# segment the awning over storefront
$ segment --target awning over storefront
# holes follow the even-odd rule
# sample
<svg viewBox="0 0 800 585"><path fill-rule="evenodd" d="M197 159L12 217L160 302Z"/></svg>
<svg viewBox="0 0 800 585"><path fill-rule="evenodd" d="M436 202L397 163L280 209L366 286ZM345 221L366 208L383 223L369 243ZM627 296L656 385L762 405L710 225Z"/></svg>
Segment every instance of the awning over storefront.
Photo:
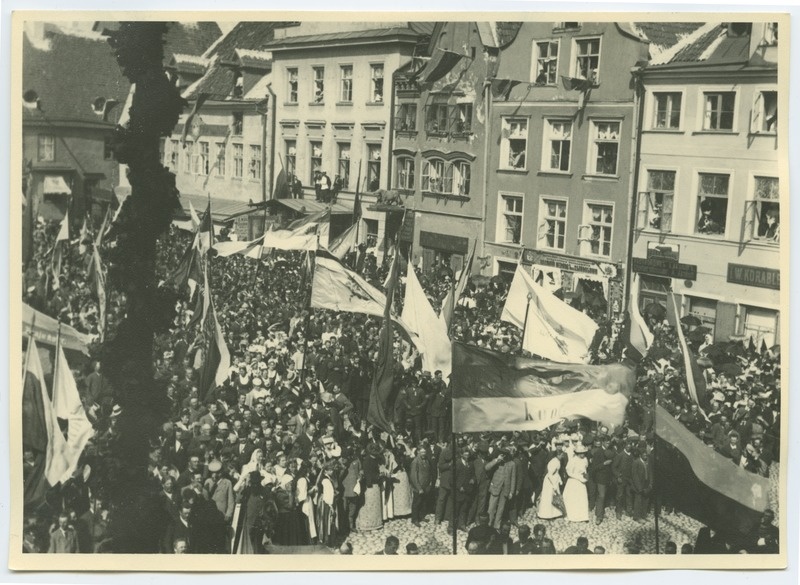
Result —
<svg viewBox="0 0 800 585"><path fill-rule="evenodd" d="M44 176L43 187L43 194L48 195L70 195L72 192L70 188L62 176L52 175Z"/></svg>
<svg viewBox="0 0 800 585"><path fill-rule="evenodd" d="M239 216L254 212L258 210L257 206L252 206L247 202L235 200L215 198L211 197L211 202L212 218L215 224L225 224ZM209 203L209 198L204 195L198 195L181 193L180 196L181 211L176 212L174 219L180 221L185 221L190 219L190 203L199 217L202 217Z"/></svg>
<svg viewBox="0 0 800 585"><path fill-rule="evenodd" d="M287 208L298 213L306 215L314 214L326 211L329 205L312 199L273 199L267 201L265 204L268 209L274 209ZM353 213L353 208L351 203L337 202L330 206L331 215L344 215Z"/></svg>

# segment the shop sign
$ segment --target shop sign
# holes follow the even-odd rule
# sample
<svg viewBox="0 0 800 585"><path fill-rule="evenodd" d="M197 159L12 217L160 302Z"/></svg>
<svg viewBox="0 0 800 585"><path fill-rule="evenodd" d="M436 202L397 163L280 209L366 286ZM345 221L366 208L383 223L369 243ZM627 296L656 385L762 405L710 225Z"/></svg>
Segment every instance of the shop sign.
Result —
<svg viewBox="0 0 800 585"><path fill-rule="evenodd" d="M770 289L776 290L780 290L780 271L776 269L730 263L728 265L727 282L731 283Z"/></svg>
<svg viewBox="0 0 800 585"><path fill-rule="evenodd" d="M670 260L674 262L679 262L680 254L680 244L663 244L656 242L647 242L647 259L661 259Z"/></svg>
<svg viewBox="0 0 800 585"><path fill-rule="evenodd" d="M415 214L412 210L406 214L404 221L401 226L399 237L400 241L405 242L413 242L414 236L415 218Z"/></svg>
<svg viewBox="0 0 800 585"><path fill-rule="evenodd" d="M468 253L469 242L468 238L435 233L434 232L420 231L420 245L425 248L429 248L451 253L464 254Z"/></svg>
<svg viewBox="0 0 800 585"><path fill-rule="evenodd" d="M617 270L615 265L610 263L600 263L590 260L563 255L544 252L527 248L523 250L522 261L523 264L534 264L552 267L566 271L578 273L584 273L604 276L608 278L614 278L617 274Z"/></svg>
<svg viewBox="0 0 800 585"><path fill-rule="evenodd" d="M632 260L632 271L657 276L685 280L695 281L697 273L697 265L682 264L670 259L658 258L640 258L634 257Z"/></svg>

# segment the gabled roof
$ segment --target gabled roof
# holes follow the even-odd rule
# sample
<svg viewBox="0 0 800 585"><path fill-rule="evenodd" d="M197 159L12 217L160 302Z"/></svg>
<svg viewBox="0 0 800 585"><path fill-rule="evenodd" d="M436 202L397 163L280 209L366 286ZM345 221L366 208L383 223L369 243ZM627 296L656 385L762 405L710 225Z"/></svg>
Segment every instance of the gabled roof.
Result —
<svg viewBox="0 0 800 585"><path fill-rule="evenodd" d="M164 57L164 63L169 63L174 54L180 54L201 56L218 39L222 36L222 32L217 23L210 22L169 22L168 31L165 36ZM112 30L118 30L121 23L99 21L93 26L93 30L101 32L105 29Z"/></svg>
<svg viewBox="0 0 800 585"><path fill-rule="evenodd" d="M376 40L386 39L396 37L404 37L410 41L416 40L422 35L410 27L393 27L388 28L316 34L283 38L266 43L263 48L275 51L283 49L292 49L315 45L321 43L351 43L356 44Z"/></svg>
<svg viewBox="0 0 800 585"><path fill-rule="evenodd" d="M636 22L629 25L638 36L650 42L650 47L651 57L655 57L665 50L675 45L702 26L704 23L676 22Z"/></svg>
<svg viewBox="0 0 800 585"><path fill-rule="evenodd" d="M664 67L685 67L703 65L725 66L730 65L746 65L750 57L750 33L737 35L729 34L728 26L720 23L706 23L683 38L677 43L651 60L649 68Z"/></svg>
<svg viewBox="0 0 800 585"><path fill-rule="evenodd" d="M205 57L218 57L225 61L232 61L236 59L236 49L255 50L261 50L263 46L274 38L274 30L293 23L275 22L239 22L205 53Z"/></svg>
<svg viewBox="0 0 800 585"><path fill-rule="evenodd" d="M33 46L27 34L23 35L23 92L35 92L40 100L41 110L23 106L23 120L38 120L65 121L112 126L119 117L130 89L127 79L123 76L110 46L105 38L95 38L50 32L49 49ZM111 110L104 123L102 115L96 114L92 106L97 98L116 101L117 105Z"/></svg>

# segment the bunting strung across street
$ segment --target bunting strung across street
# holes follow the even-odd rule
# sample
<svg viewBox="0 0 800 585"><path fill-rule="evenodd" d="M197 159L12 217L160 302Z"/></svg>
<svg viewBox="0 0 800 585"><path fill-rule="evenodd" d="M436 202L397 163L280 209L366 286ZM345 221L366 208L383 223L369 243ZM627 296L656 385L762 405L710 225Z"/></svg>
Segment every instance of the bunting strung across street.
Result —
<svg viewBox="0 0 800 585"><path fill-rule="evenodd" d="M583 417L614 427L622 424L627 404L635 383L634 370L622 364L598 366L561 364L503 354L453 341L453 353L451 386L453 394L453 432L516 431L530 431L541 430L565 420Z"/></svg>

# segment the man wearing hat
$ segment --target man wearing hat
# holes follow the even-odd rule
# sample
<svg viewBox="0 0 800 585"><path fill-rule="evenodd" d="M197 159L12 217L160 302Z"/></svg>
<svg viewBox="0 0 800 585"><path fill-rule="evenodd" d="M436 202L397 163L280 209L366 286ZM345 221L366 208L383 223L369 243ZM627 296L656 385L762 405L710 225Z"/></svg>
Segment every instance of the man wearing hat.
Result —
<svg viewBox="0 0 800 585"><path fill-rule="evenodd" d="M208 469L210 476L205 482L204 487L209 497L215 504L224 517L226 522L229 524L233 516L235 504L233 490L233 486L230 480L222 474L222 462L216 459L209 462Z"/></svg>
<svg viewBox="0 0 800 585"><path fill-rule="evenodd" d="M633 459L631 441L626 441L623 448L615 457L612 463L612 472L616 487L616 511L617 519L621 519L624 510L631 517L633 513L633 493L631 487L631 479Z"/></svg>
<svg viewBox="0 0 800 585"><path fill-rule="evenodd" d="M491 525L498 530L508 501L516 495L516 465L511 454L506 450L501 450L494 460L487 464L487 472L494 470L489 487L489 498L488 511Z"/></svg>
<svg viewBox="0 0 800 585"><path fill-rule="evenodd" d="M418 527L424 519L425 503L433 487L434 479L434 474L426 445L423 444L418 447L416 456L412 461L410 467L409 480L412 490L412 524Z"/></svg>
<svg viewBox="0 0 800 585"><path fill-rule="evenodd" d="M611 438L607 435L603 435L599 437L599 445L596 445L591 452L588 473L594 484L595 496L592 502L590 502L590 512L592 509L592 503L595 515L595 523L599 525L604 521L607 494L612 482L612 465L616 453L611 446Z"/></svg>
<svg viewBox="0 0 800 585"><path fill-rule="evenodd" d="M476 482L476 494L469 511L467 524L472 524L476 519L478 514L487 511L489 498L490 473L486 468L488 463L489 449L489 442L483 438L477 444L473 461L473 465Z"/></svg>

